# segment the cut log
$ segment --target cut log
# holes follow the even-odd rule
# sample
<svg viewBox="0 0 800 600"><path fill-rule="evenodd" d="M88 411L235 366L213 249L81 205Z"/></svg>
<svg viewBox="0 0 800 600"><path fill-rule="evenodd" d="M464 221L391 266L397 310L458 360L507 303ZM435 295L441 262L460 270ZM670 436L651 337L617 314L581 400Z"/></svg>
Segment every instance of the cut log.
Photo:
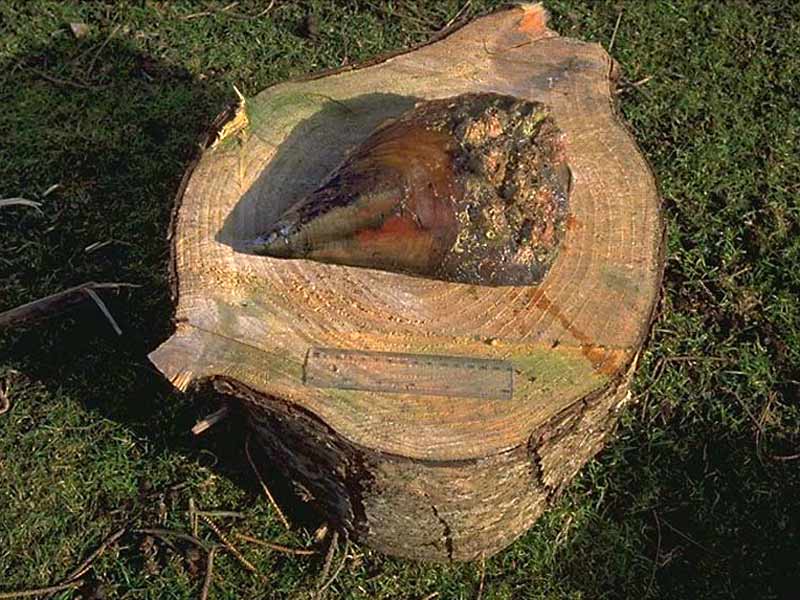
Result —
<svg viewBox="0 0 800 600"><path fill-rule="evenodd" d="M652 173L614 108L615 63L600 46L563 38L547 28L543 7L527 4L488 15L416 50L311 79L279 84L243 102L221 128L188 175L179 198L172 239L177 310L175 334L150 355L153 362L180 390L197 380L214 380L219 389L237 399L258 439L279 467L302 487L335 526L347 529L354 539L387 553L423 559L468 560L497 552L523 533L602 445L629 397L629 383L653 316L663 271L664 232L660 203ZM247 254L240 245L269 230L286 209L314 191L376 127L422 101L488 91L544 104L560 130L572 179L564 234L556 256L539 285L493 287L451 282L360 267Z"/></svg>

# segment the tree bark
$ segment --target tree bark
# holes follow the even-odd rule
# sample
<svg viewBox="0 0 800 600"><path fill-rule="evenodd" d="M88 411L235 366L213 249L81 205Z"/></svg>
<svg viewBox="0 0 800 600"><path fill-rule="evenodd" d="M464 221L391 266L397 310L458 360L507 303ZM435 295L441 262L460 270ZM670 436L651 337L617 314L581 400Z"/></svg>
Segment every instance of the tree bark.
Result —
<svg viewBox="0 0 800 600"><path fill-rule="evenodd" d="M653 317L663 272L664 232L660 201L651 171L614 108L615 63L600 46L562 38L546 27L546 15L541 5L523 5L493 13L416 50L307 80L279 84L244 102L221 124L182 187L174 221L173 246L177 330L150 358L178 389L205 378L238 400L260 442L278 466L300 485L334 524L350 531L354 538L384 552L422 559L469 560L498 551L524 532L605 441L628 397L631 377ZM249 255L238 244L268 230L285 208L308 194L379 124L406 111L418 101L486 90L546 104L561 132L573 180L564 237L550 269L539 285L490 287L431 280L362 268ZM313 357L337 355L369 359L415 356L424 364L446 363L451 384L423 377L426 389L381 387L390 377L362 370L368 384L336 386L335 378L311 377ZM496 383L508 374L514 385ZM473 364L459 368L453 357Z"/></svg>

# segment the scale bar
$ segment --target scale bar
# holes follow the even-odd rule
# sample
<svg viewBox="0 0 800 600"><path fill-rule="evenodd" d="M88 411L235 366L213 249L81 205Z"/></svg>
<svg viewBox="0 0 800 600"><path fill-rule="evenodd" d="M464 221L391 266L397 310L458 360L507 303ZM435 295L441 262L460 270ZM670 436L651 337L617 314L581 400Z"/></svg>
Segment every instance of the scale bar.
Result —
<svg viewBox="0 0 800 600"><path fill-rule="evenodd" d="M500 360L453 356L362 351L327 348L312 348L308 354L304 370L304 383L311 387L370 391L388 393L510 400L513 396L513 366L508 362Z"/></svg>

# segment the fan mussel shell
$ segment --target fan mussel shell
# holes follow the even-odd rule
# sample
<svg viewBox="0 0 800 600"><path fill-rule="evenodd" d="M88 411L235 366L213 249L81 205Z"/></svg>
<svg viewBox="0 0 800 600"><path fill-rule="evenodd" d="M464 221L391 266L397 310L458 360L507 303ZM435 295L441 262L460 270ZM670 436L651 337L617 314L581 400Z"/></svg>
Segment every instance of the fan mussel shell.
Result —
<svg viewBox="0 0 800 600"><path fill-rule="evenodd" d="M564 152L561 133L544 105L503 95L485 93L421 102L398 118L379 126L318 189L287 210L270 230L248 245L253 252L274 257L310 259L325 262L399 272L449 281L486 285L528 285L540 282L554 260L564 234L571 177Z"/></svg>

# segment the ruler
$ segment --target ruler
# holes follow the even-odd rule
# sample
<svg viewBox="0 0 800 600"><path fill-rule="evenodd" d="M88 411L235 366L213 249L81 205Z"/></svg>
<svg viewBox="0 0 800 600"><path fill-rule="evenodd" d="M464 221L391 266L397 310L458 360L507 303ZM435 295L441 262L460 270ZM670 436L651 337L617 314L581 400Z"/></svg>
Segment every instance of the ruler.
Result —
<svg viewBox="0 0 800 600"><path fill-rule="evenodd" d="M312 387L370 391L388 393L510 400L513 396L513 366L508 361L455 356L377 352L314 347L309 350L304 368L304 383Z"/></svg>

